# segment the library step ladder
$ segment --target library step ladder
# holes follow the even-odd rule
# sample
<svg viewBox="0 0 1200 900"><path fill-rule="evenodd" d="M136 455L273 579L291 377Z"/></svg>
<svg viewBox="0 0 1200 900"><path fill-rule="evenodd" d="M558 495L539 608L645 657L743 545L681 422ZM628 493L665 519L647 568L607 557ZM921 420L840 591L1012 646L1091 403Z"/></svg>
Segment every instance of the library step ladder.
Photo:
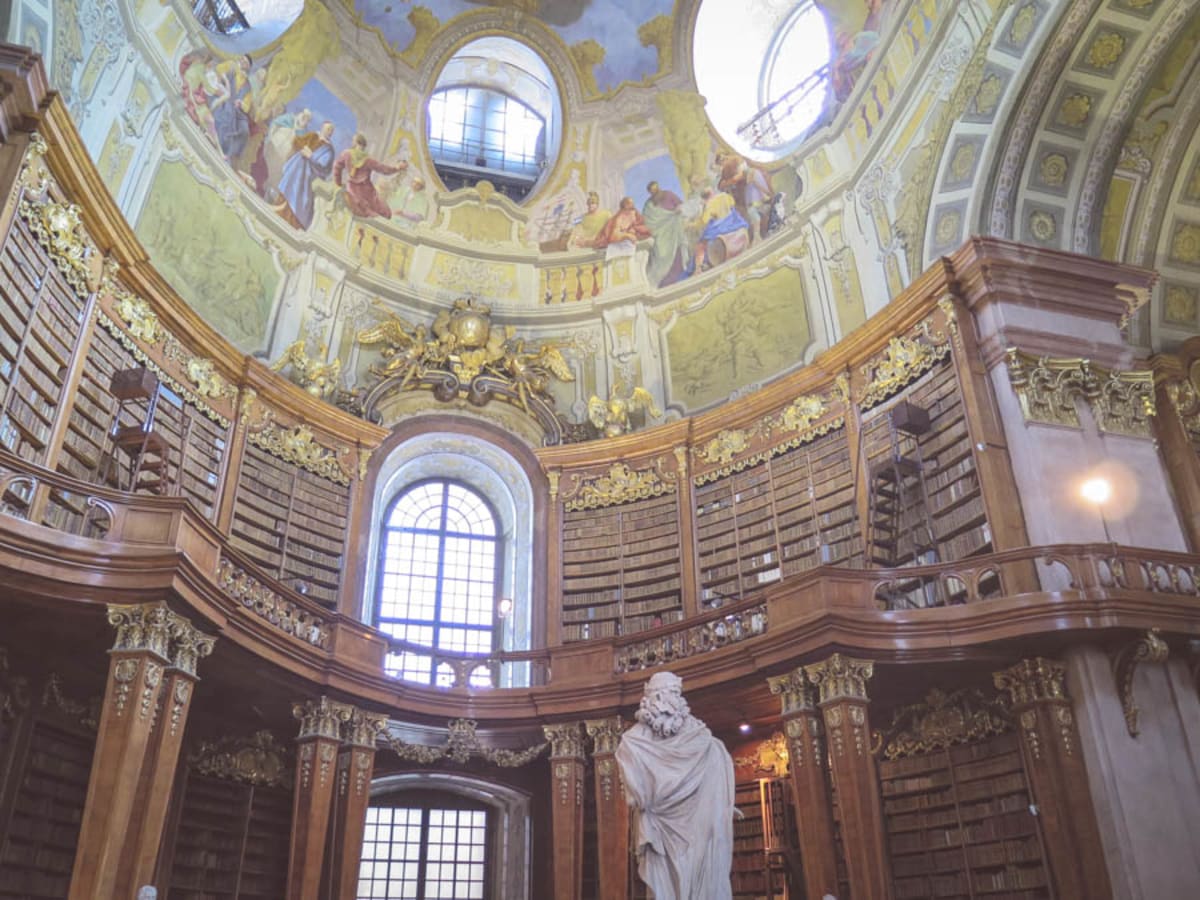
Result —
<svg viewBox="0 0 1200 900"><path fill-rule="evenodd" d="M891 568L907 565L935 562L937 555L921 450L917 438L930 430L930 418L927 410L902 401L888 413L889 451L886 457L875 461L869 471L868 545L867 558L872 565Z"/></svg>
<svg viewBox="0 0 1200 900"><path fill-rule="evenodd" d="M160 431L154 427L160 392L158 378L144 366L115 372L110 383L110 393L119 401L108 433L113 447L104 462L105 469L101 482L115 485L119 490L165 495L170 487L170 444ZM123 472L119 456L125 456Z"/></svg>

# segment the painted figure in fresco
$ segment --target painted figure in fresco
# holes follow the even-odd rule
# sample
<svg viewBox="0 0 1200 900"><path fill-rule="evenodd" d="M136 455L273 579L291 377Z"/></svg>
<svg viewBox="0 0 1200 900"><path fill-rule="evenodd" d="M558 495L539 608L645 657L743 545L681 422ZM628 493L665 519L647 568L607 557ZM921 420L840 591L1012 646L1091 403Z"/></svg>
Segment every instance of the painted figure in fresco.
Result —
<svg viewBox="0 0 1200 900"><path fill-rule="evenodd" d="M568 238L568 247L572 249L597 247L596 240L601 231L612 216L610 212L601 208L599 194L594 191L587 193L587 203L586 212L577 224L572 228Z"/></svg>
<svg viewBox="0 0 1200 900"><path fill-rule="evenodd" d="M285 113L272 120L265 143L264 155L267 172L267 187L276 189L282 176L283 168L294 151L294 140L308 132L313 115L310 109L305 108L295 113Z"/></svg>
<svg viewBox="0 0 1200 900"><path fill-rule="evenodd" d="M366 137L360 133L355 135L353 145L338 156L333 167L333 181L340 187L344 188L345 203L353 215L363 218L378 216L392 218L391 208L380 198L372 181L372 174L393 175L407 169L407 162L402 162L398 165L391 165L378 161L368 155Z"/></svg>
<svg viewBox="0 0 1200 900"><path fill-rule="evenodd" d="M733 196L726 192L705 188L701 195L704 205L700 216L701 234L695 250L695 262L697 270L705 270L737 255L749 245L749 224L737 209Z"/></svg>
<svg viewBox="0 0 1200 900"><path fill-rule="evenodd" d="M717 152L714 167L718 173L717 190L726 191L732 195L737 210L750 226L749 236L752 243L756 237L766 237L769 220L769 206L773 196L769 178L765 171L736 154L725 152Z"/></svg>
<svg viewBox="0 0 1200 900"><path fill-rule="evenodd" d="M215 145L219 145L212 107L219 101L223 102L229 97L228 82L217 72L217 60L209 54L188 54L180 63L181 88L187 113L196 122Z"/></svg>
<svg viewBox="0 0 1200 900"><path fill-rule="evenodd" d="M306 230L311 226L314 214L313 182L318 179L329 179L333 172L335 152L331 141L334 130L333 122L322 123L319 133L307 133L294 138L292 155L284 165L278 188L283 200L277 210L281 217L298 229Z"/></svg>
<svg viewBox="0 0 1200 900"><path fill-rule="evenodd" d="M637 210L631 197L625 196L620 202L618 211L605 224L598 234L594 242L594 247L607 249L610 256L631 255L637 242L651 236L642 216Z"/></svg>
<svg viewBox="0 0 1200 900"><path fill-rule="evenodd" d="M647 267L647 280L653 286L664 287L680 280L690 273L691 261L681 198L672 191L662 189L656 180L647 185L648 197L643 207L642 214L646 225L654 236Z"/></svg>
<svg viewBox="0 0 1200 900"><path fill-rule="evenodd" d="M421 223L427 219L429 211L429 197L426 191L426 182L419 176L414 176L409 184L403 187L398 191L392 208L394 213L401 220L401 224L408 223Z"/></svg>
<svg viewBox="0 0 1200 900"><path fill-rule="evenodd" d="M703 722L693 716L681 691L682 680L672 672L657 672L647 682L634 724L622 737L616 754L634 826L634 846L640 879L648 885L655 900L730 900L734 812L734 767L728 751Z"/></svg>
<svg viewBox="0 0 1200 900"><path fill-rule="evenodd" d="M236 164L245 151L250 137L253 82L250 77L251 57L244 55L216 66L216 72L225 82L227 92L209 103L219 147L230 165Z"/></svg>

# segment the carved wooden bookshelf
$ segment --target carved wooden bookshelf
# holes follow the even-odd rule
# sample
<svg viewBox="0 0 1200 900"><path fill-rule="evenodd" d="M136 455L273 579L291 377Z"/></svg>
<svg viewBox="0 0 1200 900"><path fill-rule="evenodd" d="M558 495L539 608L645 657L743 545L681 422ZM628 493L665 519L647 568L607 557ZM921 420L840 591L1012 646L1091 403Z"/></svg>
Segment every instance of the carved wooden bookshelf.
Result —
<svg viewBox="0 0 1200 900"><path fill-rule="evenodd" d="M887 832L897 900L928 897L1033 900L1051 897L1043 851L1015 733L1010 732L941 750L878 763Z"/></svg>
<svg viewBox="0 0 1200 900"><path fill-rule="evenodd" d="M284 789L252 785L190 772L181 778L170 854L167 898L174 900L250 900L282 897L285 893L291 819L291 795Z"/></svg>
<svg viewBox="0 0 1200 900"><path fill-rule="evenodd" d="M681 620L683 613L677 494L672 493L600 509L568 510L564 512L562 633L564 643L633 633Z"/></svg>
<svg viewBox="0 0 1200 900"><path fill-rule="evenodd" d="M95 739L89 730L44 707L27 712L24 723L13 729L6 758L0 745L0 846L0 898L40 900L67 896L87 791ZM7 760L7 778L3 769Z"/></svg>
<svg viewBox="0 0 1200 900"><path fill-rule="evenodd" d="M231 543L244 552L265 571L327 606L335 606L343 568L343 547L348 519L349 487L329 481L271 455L257 447L246 445L234 510Z"/></svg>
<svg viewBox="0 0 1200 900"><path fill-rule="evenodd" d="M804 445L787 451L753 467L696 487L697 552L702 600L708 603L733 596L741 597L759 587L819 565L854 564L861 556L861 542L858 532L850 458L844 430L839 429Z"/></svg>

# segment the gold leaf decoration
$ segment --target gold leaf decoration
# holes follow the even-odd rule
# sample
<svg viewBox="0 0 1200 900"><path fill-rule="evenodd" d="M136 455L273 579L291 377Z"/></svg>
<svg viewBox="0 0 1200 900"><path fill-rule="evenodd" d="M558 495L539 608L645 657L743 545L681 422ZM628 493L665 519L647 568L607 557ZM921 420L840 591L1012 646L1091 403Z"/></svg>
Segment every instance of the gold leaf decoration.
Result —
<svg viewBox="0 0 1200 900"><path fill-rule="evenodd" d="M869 379L858 401L863 409L873 407L932 368L949 354L949 345L933 346L920 340L906 336L896 336L891 338L881 357L864 365L860 371Z"/></svg>
<svg viewBox="0 0 1200 900"><path fill-rule="evenodd" d="M134 338L148 345L155 345L164 334L156 315L147 301L126 291L119 291L114 307L117 314L125 323L128 333Z"/></svg>
<svg viewBox="0 0 1200 900"><path fill-rule="evenodd" d="M877 736L884 758L893 759L927 753L957 744L972 742L1010 730L1011 718L1006 704L999 697L989 698L977 689L962 689L949 693L933 688L922 702L899 708L893 713L891 725Z"/></svg>
<svg viewBox="0 0 1200 900"><path fill-rule="evenodd" d="M248 431L247 440L254 445L272 455L338 484L347 485L351 478L343 467L334 451L318 443L312 430L308 425L301 423L289 429L268 423L258 431Z"/></svg>
<svg viewBox="0 0 1200 900"><path fill-rule="evenodd" d="M269 730L260 730L249 738L226 736L214 742L203 742L189 758L190 768L197 774L254 785L273 787L286 787L290 781L290 770L285 749Z"/></svg>
<svg viewBox="0 0 1200 900"><path fill-rule="evenodd" d="M548 742L539 743L522 750L502 749L487 747L481 743L476 732L477 722L469 719L457 719L448 723L448 735L446 743L441 746L412 744L390 735L383 738L385 745L401 759L426 765L447 760L463 765L477 757L500 767L513 768L525 765L541 756L548 746Z"/></svg>
<svg viewBox="0 0 1200 900"><path fill-rule="evenodd" d="M1010 347L1006 353L1010 382L1019 400L1025 421L1074 427L1080 426L1076 402L1081 400L1090 407L1101 431L1140 437L1151 437L1150 419L1156 414L1152 372L1146 371L1112 371L1095 365L1085 359L1067 359L1035 358Z"/></svg>
<svg viewBox="0 0 1200 900"><path fill-rule="evenodd" d="M581 480L570 494L563 494L567 511L576 511L606 507L641 499L646 499L676 492L675 474L661 472L657 462L650 467L636 471L624 463L614 463L605 474Z"/></svg>
<svg viewBox="0 0 1200 900"><path fill-rule="evenodd" d="M23 199L18 210L45 251L46 250L69 285L82 297L91 292L91 271L89 261L94 251L83 230L80 207L74 204L57 202L49 200L34 203Z"/></svg>
<svg viewBox="0 0 1200 900"><path fill-rule="evenodd" d="M711 464L724 464L729 462L738 454L749 448L754 432L743 429L726 429L721 431L703 446L694 449L694 453L702 460Z"/></svg>

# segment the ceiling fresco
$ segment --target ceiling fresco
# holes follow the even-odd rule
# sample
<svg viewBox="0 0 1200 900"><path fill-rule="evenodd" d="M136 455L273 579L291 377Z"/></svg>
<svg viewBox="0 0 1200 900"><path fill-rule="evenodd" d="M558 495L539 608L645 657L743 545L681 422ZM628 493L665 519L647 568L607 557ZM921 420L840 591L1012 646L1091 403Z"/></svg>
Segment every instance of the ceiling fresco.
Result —
<svg viewBox="0 0 1200 900"><path fill-rule="evenodd" d="M607 396L614 384L645 386L667 419L710 407L802 364L877 313L927 265L974 233L990 233L1162 268L1165 277L1150 311L1133 324L1133 337L1147 347L1169 346L1200 328L1200 101L1200 0L885 0L815 0L829 23L833 55L828 109L795 153L761 163L732 152L712 126L692 72L691 26L701 0L508 0L309 0L285 33L241 55L209 39L183 0L19 0L8 34L41 50L108 187L164 275L194 308L240 349L271 362L301 339L308 355L339 363L343 389L364 385L378 354L355 337L393 313L419 323L464 294L491 305L498 322L559 345L577 378L555 389L560 409L582 421L590 395ZM446 191L425 150L424 96L441 60L476 33L511 35L543 55L559 77L565 112L561 146L527 201L515 204L488 180ZM784 22L795 0L746 0L745 16ZM712 65L760 70L761 60L738 58L733 42Z"/></svg>

